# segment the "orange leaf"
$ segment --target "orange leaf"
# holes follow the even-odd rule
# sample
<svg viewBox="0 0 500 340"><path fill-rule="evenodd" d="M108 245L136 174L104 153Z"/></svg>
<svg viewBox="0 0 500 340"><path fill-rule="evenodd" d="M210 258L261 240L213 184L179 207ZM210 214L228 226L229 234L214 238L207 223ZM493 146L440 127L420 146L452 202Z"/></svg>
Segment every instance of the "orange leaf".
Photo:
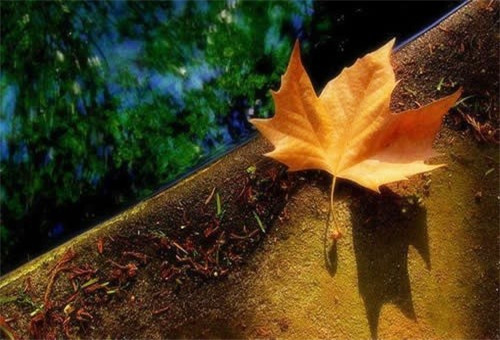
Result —
<svg viewBox="0 0 500 340"><path fill-rule="evenodd" d="M440 99L418 109L395 114L390 111L390 98L396 84L394 72L390 63L390 55L394 43L394 39L379 49L356 61L354 65L343 70L340 75L329 82L318 97L301 62L298 42L296 43L279 91L272 93L275 104L276 115L269 119L251 119L252 124L275 146L274 150L266 155L286 164L291 171L310 169L322 169L337 177L348 179L374 191L379 191L379 185L406 179L412 175L432 170L444 165L425 165L424 160L436 155L432 148L432 143L440 127L443 117L461 95L461 89L449 96Z"/></svg>

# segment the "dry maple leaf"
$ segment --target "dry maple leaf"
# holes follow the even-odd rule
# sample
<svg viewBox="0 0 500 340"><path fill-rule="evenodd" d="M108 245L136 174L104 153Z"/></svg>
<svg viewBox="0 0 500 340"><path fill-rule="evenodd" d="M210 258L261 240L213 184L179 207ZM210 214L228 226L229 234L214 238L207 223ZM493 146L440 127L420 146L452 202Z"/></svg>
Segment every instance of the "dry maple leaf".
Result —
<svg viewBox="0 0 500 340"><path fill-rule="evenodd" d="M318 97L315 92L310 80L301 62L299 43L295 44L287 70L282 79L281 88L276 92L272 92L276 112L274 117L269 119L252 119L251 123L275 146L275 150L265 155L286 164L291 171L311 169L322 169L333 175L332 200L336 177L347 179L378 192L380 185L406 179L412 175L432 170L442 166L425 164L424 160L436 155L432 148L432 143L440 127L443 117L461 95L461 89L449 96L440 99L420 108L395 114L390 111L391 95L396 85L394 72L390 62L390 55L394 43L394 39L379 49L356 61L354 65L343 70L340 75L329 82Z"/></svg>
<svg viewBox="0 0 500 340"><path fill-rule="evenodd" d="M266 155L286 164L291 171L310 169L322 169L337 177L348 179L368 188L378 192L380 185L405 179L409 176L432 170L441 166L424 164L425 160L437 154L431 149L434 138L440 127L443 117L460 96L461 90L420 108L395 114L389 110L391 94L396 85L395 77L390 61L390 55L394 39L381 48L356 61L354 65L343 70L339 76L328 83L318 97L301 62L298 42L296 43L279 91L272 93L276 108L276 115L270 119L252 119L251 121L266 138L275 146L275 150Z"/></svg>

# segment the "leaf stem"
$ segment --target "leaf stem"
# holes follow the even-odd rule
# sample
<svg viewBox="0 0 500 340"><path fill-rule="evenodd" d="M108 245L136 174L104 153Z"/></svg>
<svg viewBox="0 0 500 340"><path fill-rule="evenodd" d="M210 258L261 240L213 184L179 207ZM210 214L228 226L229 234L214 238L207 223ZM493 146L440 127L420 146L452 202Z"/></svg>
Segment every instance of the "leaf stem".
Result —
<svg viewBox="0 0 500 340"><path fill-rule="evenodd" d="M336 181L336 176L333 176L331 188L330 199L330 205L328 217L328 222L332 221L331 222L332 225L333 223L333 231L331 237L332 235L333 240L337 241L336 240L342 237L342 233L339 227L335 224L335 220L334 216L333 209L334 192Z"/></svg>
<svg viewBox="0 0 500 340"><path fill-rule="evenodd" d="M342 233L339 228L335 223L335 220L333 210L334 191L336 182L336 176L333 176L332 181L330 196L330 203L329 210L326 223L324 237L324 248L325 260L329 267L332 265L328 255L328 244L329 246L328 237L328 232L330 229L330 225L333 225L333 231L331 237L335 243L341 236L342 238Z"/></svg>
<svg viewBox="0 0 500 340"><path fill-rule="evenodd" d="M333 176L331 188L330 198L330 202L329 215L331 214L333 215L333 205L334 191L336 180L336 176ZM332 218L333 221L333 216Z"/></svg>

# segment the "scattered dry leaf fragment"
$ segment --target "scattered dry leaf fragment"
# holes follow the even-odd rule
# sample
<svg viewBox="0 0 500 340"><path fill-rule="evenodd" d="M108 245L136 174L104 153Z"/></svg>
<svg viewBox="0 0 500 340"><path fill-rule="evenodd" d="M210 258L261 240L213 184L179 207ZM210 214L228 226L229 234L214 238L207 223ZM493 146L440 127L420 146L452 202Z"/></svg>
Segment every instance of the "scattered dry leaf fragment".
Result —
<svg viewBox="0 0 500 340"><path fill-rule="evenodd" d="M102 237L99 237L97 241L97 245L98 253L101 254L103 253L104 243L104 241Z"/></svg>

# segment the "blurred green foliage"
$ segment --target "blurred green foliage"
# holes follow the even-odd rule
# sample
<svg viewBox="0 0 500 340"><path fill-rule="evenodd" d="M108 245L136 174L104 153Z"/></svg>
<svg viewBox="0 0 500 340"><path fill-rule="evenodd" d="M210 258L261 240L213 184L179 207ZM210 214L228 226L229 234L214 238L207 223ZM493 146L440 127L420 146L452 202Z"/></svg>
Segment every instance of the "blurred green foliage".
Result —
<svg viewBox="0 0 500 340"><path fill-rule="evenodd" d="M264 115L270 110L269 89L275 88L286 66L293 41L301 28L307 25L311 4L307 2L217 2L137 2L29 1L31 2L1 2L0 84L1 92L0 131L1 213L0 231L2 259L8 261L27 238L43 240L58 221L57 215L73 205L95 200L104 194L116 204L142 198L220 148L228 141L227 116L235 107ZM66 225L67 230L76 226Z"/></svg>

